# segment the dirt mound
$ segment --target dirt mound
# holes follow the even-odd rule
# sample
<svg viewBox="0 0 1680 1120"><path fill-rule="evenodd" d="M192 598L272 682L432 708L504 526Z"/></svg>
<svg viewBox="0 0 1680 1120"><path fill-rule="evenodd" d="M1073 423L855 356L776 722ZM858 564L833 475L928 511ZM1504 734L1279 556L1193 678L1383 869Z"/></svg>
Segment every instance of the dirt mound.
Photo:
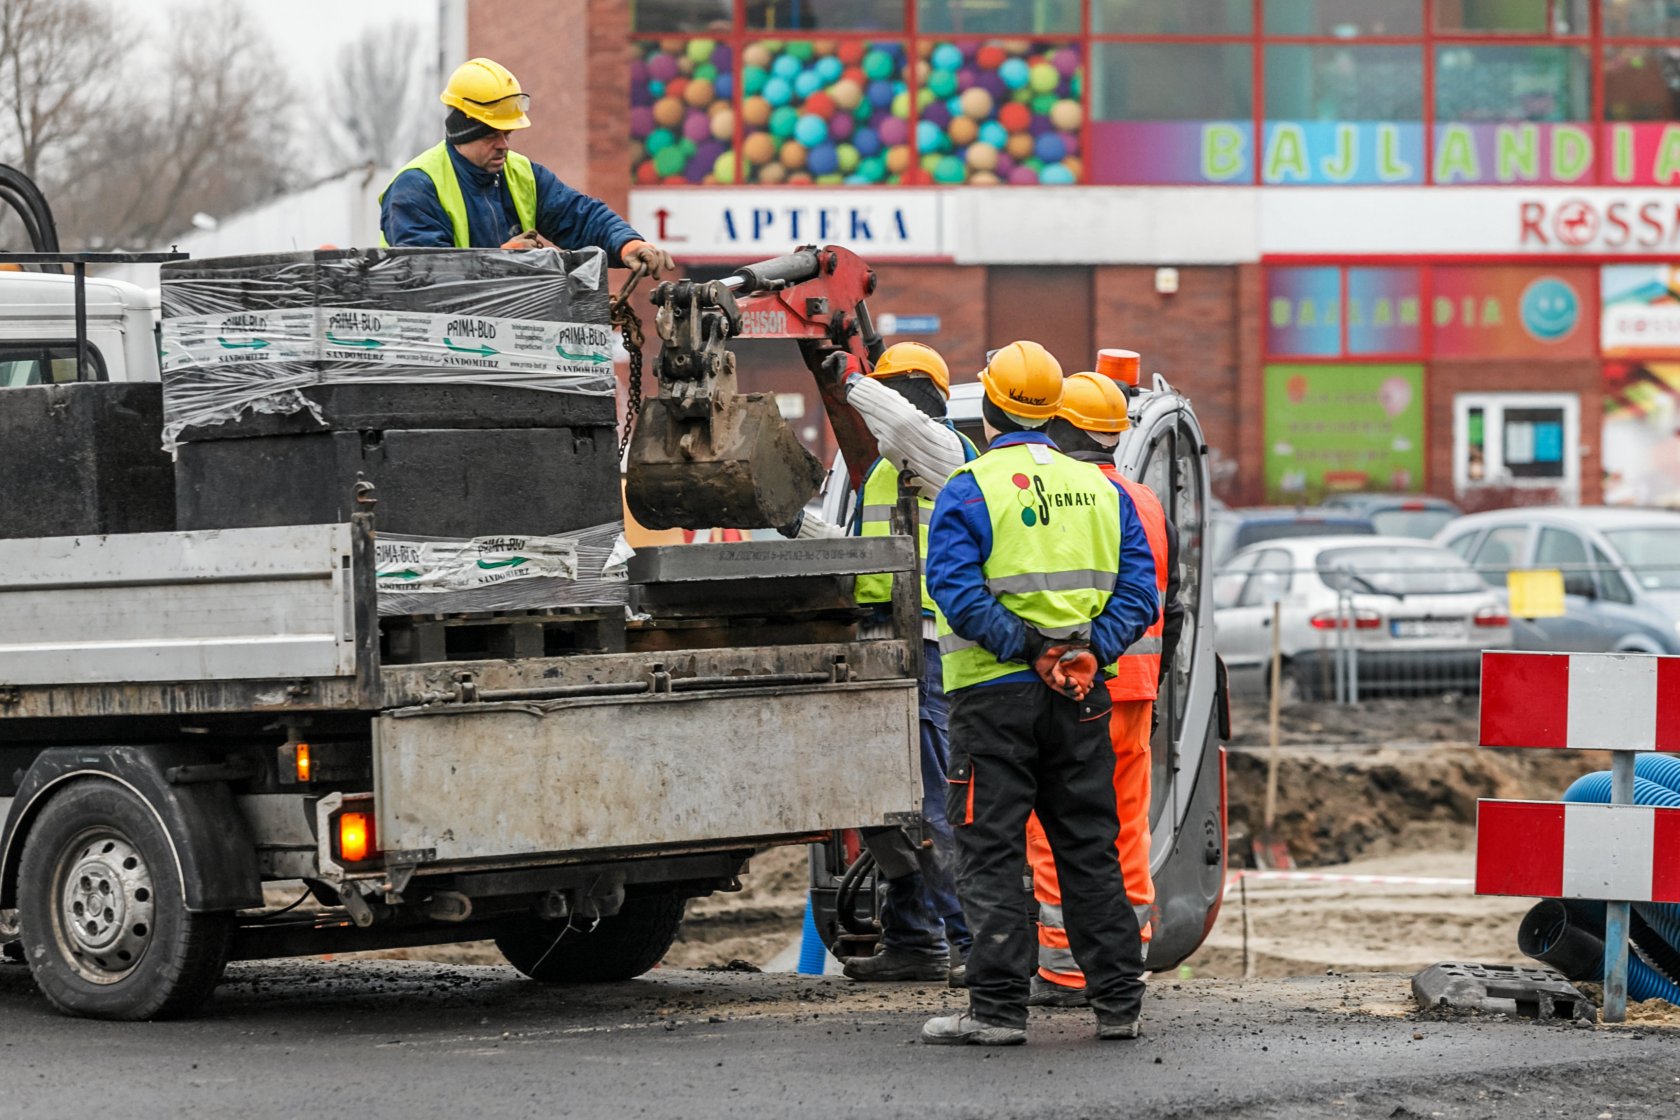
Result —
<svg viewBox="0 0 1680 1120"><path fill-rule="evenodd" d="M1323 747L1287 746L1280 748L1276 830L1302 866L1316 866L1409 851L1467 849L1471 846L1477 798L1556 800L1575 778L1610 765L1605 753L1482 749L1454 743L1429 746L1390 745ZM1228 754L1229 804L1233 866L1248 866L1249 838L1262 827L1268 749L1238 746ZM1373 737L1378 745L1392 741Z"/></svg>

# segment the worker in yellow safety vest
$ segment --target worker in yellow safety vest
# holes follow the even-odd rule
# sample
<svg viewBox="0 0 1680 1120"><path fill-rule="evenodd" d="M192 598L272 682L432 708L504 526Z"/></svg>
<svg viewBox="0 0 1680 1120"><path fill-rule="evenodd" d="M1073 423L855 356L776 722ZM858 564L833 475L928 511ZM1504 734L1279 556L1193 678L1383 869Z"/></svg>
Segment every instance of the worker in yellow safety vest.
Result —
<svg viewBox="0 0 1680 1120"><path fill-rule="evenodd" d="M1054 848L1072 949L1084 969L1101 1039L1137 1038L1143 989L1140 933L1115 857L1118 823L1113 781L1115 761L1109 735L1110 695L1096 683L1101 670L1141 637L1159 614L1154 565L1133 501L1096 467L1062 454L1043 429L1061 406L1061 366L1041 345L1021 340L992 354L982 378L988 451L948 479L936 503L928 544L928 587L938 607L944 685L951 699L951 758L947 805L958 847L958 891L975 939L966 966L969 1010L927 1021L920 1036L928 1043L1004 1045L1023 1043L1035 945L1022 884L1028 818L1035 810Z"/></svg>
<svg viewBox="0 0 1680 1120"><path fill-rule="evenodd" d="M670 255L647 241L604 203L561 182L550 170L509 149L511 134L532 124L526 112L531 100L510 70L487 58L473 58L455 69L439 99L448 107L444 141L416 157L395 176L381 195L381 243L392 246L519 249L549 247L572 249L596 246L604 250L611 266L642 267L653 276L674 266Z"/></svg>
<svg viewBox="0 0 1680 1120"><path fill-rule="evenodd" d="M1127 396L1122 382L1095 372L1083 372L1066 379L1061 407L1046 429L1059 448L1076 460L1093 463L1132 499L1152 553L1156 588L1163 604L1162 616L1106 670L1108 692L1113 701L1110 735L1116 758L1114 784L1119 822L1118 856L1130 903L1137 913L1144 943L1149 942L1154 891L1151 875L1149 818L1153 711L1167 652L1182 625L1182 609L1178 606L1177 536L1158 498L1149 487L1123 476L1114 460L1121 434L1130 428ZM1088 1001L1084 977L1071 951L1064 919L1063 900L1051 845L1035 816L1028 823L1028 854L1038 906L1038 970L1028 1002L1032 1006L1082 1006Z"/></svg>
<svg viewBox="0 0 1680 1120"><path fill-rule="evenodd" d="M881 868L885 882L879 950L872 956L847 959L844 974L858 981L944 981L961 965L971 937L955 892L955 845L945 813L946 772L948 761L948 713L936 641L936 609L923 577L921 592L924 615L924 659L918 698L924 823L933 845L909 851L898 829L865 832L864 841ZM945 418L950 379L948 364L934 348L918 342L902 342L888 348L867 375L850 355L836 352L820 365L823 378L835 381L876 439L881 454L866 472L849 531L863 537L890 535L901 470L911 475L919 495L918 545L925 562L933 503L949 474L978 455L974 447ZM890 627L893 574L862 574L856 581L856 601L876 609L865 630ZM803 538L845 535L847 531L808 512L783 532Z"/></svg>

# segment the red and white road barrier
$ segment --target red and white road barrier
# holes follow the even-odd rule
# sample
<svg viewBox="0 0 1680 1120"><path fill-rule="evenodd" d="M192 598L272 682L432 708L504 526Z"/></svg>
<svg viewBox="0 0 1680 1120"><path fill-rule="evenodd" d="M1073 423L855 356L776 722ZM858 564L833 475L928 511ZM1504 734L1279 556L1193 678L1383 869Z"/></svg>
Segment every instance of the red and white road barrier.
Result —
<svg viewBox="0 0 1680 1120"><path fill-rule="evenodd" d="M1483 654L1480 723L1480 746L1658 751L1680 751L1680 658L1633 654L1542 654L1489 652Z"/></svg>
<svg viewBox="0 0 1680 1120"><path fill-rule="evenodd" d="M1482 800L1478 805L1476 890L1477 894L1666 903L1680 902L1680 810L1646 806Z"/></svg>
<svg viewBox="0 0 1680 1120"><path fill-rule="evenodd" d="M1478 801L1476 893L1605 901L1605 1022L1618 1023L1625 1020L1628 941L1631 903L1680 902L1680 810L1634 805L1634 755L1641 752L1680 751L1680 658L1637 654L1552 654L1485 652L1482 659L1480 742L1482 746L1613 750L1610 804Z"/></svg>

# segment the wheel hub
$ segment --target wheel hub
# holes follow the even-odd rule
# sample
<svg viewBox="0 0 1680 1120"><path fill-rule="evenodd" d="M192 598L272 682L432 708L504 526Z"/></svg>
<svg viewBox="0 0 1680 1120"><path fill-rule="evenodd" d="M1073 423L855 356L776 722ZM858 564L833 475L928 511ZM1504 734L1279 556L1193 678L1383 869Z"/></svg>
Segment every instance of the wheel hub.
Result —
<svg viewBox="0 0 1680 1120"><path fill-rule="evenodd" d="M72 966L87 979L100 983L115 982L135 967L149 942L156 908L151 874L139 851L122 836L104 830L92 835L85 834L68 847L60 864L58 924L62 943Z"/></svg>

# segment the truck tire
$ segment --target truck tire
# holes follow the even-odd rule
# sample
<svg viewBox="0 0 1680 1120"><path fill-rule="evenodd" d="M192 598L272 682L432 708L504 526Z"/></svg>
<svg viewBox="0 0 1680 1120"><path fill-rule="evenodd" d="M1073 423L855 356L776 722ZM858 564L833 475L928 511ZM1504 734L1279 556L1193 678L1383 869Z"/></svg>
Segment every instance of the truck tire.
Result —
<svg viewBox="0 0 1680 1120"><path fill-rule="evenodd" d="M600 919L592 928L582 919L573 927L564 920L543 920L533 916L510 921L495 938L496 945L511 965L529 978L542 982L568 984L613 982L631 979L649 971L661 961L674 941L684 913L685 901L671 892L627 897L618 914Z"/></svg>
<svg viewBox="0 0 1680 1120"><path fill-rule="evenodd" d="M38 987L57 1008L71 1015L118 1020L158 1019L189 1013L205 1000L220 980L226 961L232 913L195 913L186 911L174 852L153 810L133 792L111 781L80 781L52 798L29 831L19 866L18 915L25 955Z"/></svg>

